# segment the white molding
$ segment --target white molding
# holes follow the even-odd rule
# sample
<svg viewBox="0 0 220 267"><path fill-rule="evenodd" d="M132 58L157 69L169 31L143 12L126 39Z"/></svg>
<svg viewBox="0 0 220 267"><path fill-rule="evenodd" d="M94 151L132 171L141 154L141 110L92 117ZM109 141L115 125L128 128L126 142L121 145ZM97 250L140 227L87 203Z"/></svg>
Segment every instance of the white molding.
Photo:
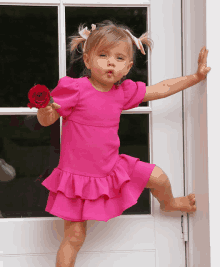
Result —
<svg viewBox="0 0 220 267"><path fill-rule="evenodd" d="M95 0L97 1L91 0L28 0L24 1L18 0L12 0L4 1L0 0L0 5L27 5L31 6L32 5L42 5L40 6L49 5L59 5L61 4L71 6L135 6L144 6L148 5L149 6L151 2L151 0L135 0L137 1L131 0L126 0L128 1L122 0Z"/></svg>
<svg viewBox="0 0 220 267"><path fill-rule="evenodd" d="M101 6L133 6L144 5L142 6L150 5L151 1L152 0L135 0L137 1L131 0L126 0L128 1L122 0L95 0L97 1L91 0L63 0L63 4L68 5L75 5L98 6L96 5Z"/></svg>
<svg viewBox="0 0 220 267"><path fill-rule="evenodd" d="M83 254L98 254L102 253L109 254L114 254L131 253L135 253L152 252L156 252L156 249L142 249L122 250L109 250L106 252L100 249L101 250L94 250L88 251L90 250L84 251L82 250L78 253ZM57 252L49 252L45 253L31 253L19 254L19 258L20 257L37 257L42 256L55 255L56 257ZM17 254L5 254L1 256L5 258L8 257L13 257L17 258L18 256Z"/></svg>
<svg viewBox="0 0 220 267"><path fill-rule="evenodd" d="M59 78L66 76L66 35L65 16L65 7L63 4L63 0L60 0L60 4L58 7L58 31L59 53ZM61 145L62 126L63 119L61 116L60 121L60 143Z"/></svg>
<svg viewBox="0 0 220 267"><path fill-rule="evenodd" d="M202 266L210 267L210 249L209 226L209 202L208 179L208 165L207 122L207 84L206 81L198 84L188 89L183 91L184 130L184 146L185 168L185 181L186 195L192 192L194 192L196 196L197 212L189 216L189 241L186 246L187 250L187 257L188 261L187 266L191 267L204 265ZM206 44L206 0L182 0L183 16L183 76L195 73L197 69L197 62L200 49Z"/></svg>
<svg viewBox="0 0 220 267"><path fill-rule="evenodd" d="M61 0L61 4L58 7L58 33L59 51L59 78L66 76L66 36L65 17L65 7L62 3L62 0Z"/></svg>
<svg viewBox="0 0 220 267"><path fill-rule="evenodd" d="M5 107L7 108L0 108L0 116L3 115L37 115L38 108L33 108L31 109L27 107L20 107L22 108L16 107L13 108L9 107ZM152 108L150 107L138 107L131 109L122 111L122 114L151 114L152 112ZM61 74L59 75L62 75L62 72L60 72Z"/></svg>
<svg viewBox="0 0 220 267"><path fill-rule="evenodd" d="M60 0L31 0L21 1L19 0L15 1L17 0L12 0L4 1L0 0L0 5L24 5L31 6L35 5L39 6L54 5L58 5L60 4Z"/></svg>
<svg viewBox="0 0 220 267"><path fill-rule="evenodd" d="M45 221L64 221L60 218L58 217L31 217L29 218L3 218L2 217L1 222L5 223L12 222L25 222L30 221L28 222ZM152 219L153 221L154 217L150 214L144 214L142 215L137 214L133 215L120 215L117 219L119 220L126 219L130 218L141 219L146 216L147 216L148 219ZM94 220L89 220L92 221L96 221Z"/></svg>
<svg viewBox="0 0 220 267"><path fill-rule="evenodd" d="M152 106L152 140L153 152L152 161L164 171L169 178L171 184L174 197L180 197L184 194L183 173L183 143L182 120L182 93L180 92L165 98L155 100L151 102ZM150 7L151 19L151 26L150 30L152 39L154 44L151 55L152 64L151 65L151 84L155 84L162 81L182 76L181 59L181 44L182 40L181 27L181 0L153 0ZM181 267L185 266L185 243L182 238L181 219L181 212L177 211L169 214L161 211L159 202L154 197L153 202L152 214L155 218L155 233L156 263L156 267L175 266Z"/></svg>
<svg viewBox="0 0 220 267"><path fill-rule="evenodd" d="M135 108L127 110L123 110L122 113L123 114L151 114L152 112L152 108L150 107L139 107Z"/></svg>
<svg viewBox="0 0 220 267"><path fill-rule="evenodd" d="M18 107L10 108L12 107L8 107L6 108L0 108L0 116L3 115L33 115L37 114L37 110L39 109L36 108L31 108L31 109L28 107Z"/></svg>
<svg viewBox="0 0 220 267"><path fill-rule="evenodd" d="M220 97L219 82L219 59L220 57L219 44L216 40L216 33L215 29L220 25L220 18L219 14L220 6L220 1L209 0L206 7L207 23L207 48L209 51L207 61L207 66L211 66L211 70L207 77L207 103L208 139L208 161L209 183L209 190L210 236L211 260L211 267L220 266L219 247L220 232L219 221L219 203L218 199L220 186L219 171L220 132L219 121L218 117L219 113L219 101Z"/></svg>

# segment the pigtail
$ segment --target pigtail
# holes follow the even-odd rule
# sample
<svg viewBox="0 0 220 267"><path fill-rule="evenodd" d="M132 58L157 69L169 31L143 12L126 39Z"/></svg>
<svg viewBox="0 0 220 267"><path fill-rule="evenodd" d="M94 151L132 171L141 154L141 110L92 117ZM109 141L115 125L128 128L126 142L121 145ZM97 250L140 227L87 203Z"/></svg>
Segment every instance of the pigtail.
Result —
<svg viewBox="0 0 220 267"><path fill-rule="evenodd" d="M152 52L153 41L148 37L148 32L146 32L142 34L139 38L143 45L144 43L150 50Z"/></svg>
<svg viewBox="0 0 220 267"><path fill-rule="evenodd" d="M82 54L83 47L85 43L86 39L85 39L78 34L77 36L76 34L69 37L67 38L70 40L67 51L70 53L70 64L72 64L77 60L82 58L82 56L79 58L75 59L76 49L78 52L78 53ZM78 28L78 32L82 30L84 27L85 26L80 24ZM78 50L79 47L81 51Z"/></svg>

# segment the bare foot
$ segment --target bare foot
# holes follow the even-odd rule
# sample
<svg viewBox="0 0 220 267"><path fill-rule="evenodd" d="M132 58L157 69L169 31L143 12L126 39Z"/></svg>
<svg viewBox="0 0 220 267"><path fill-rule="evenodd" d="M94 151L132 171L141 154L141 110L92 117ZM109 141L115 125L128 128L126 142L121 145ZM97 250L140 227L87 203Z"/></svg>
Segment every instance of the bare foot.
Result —
<svg viewBox="0 0 220 267"><path fill-rule="evenodd" d="M187 196L175 198L174 199L173 203L172 203L168 205L164 205L162 202L160 206L161 210L168 212L173 211L177 211L188 212L195 212L197 208L196 209L195 200L195 194L190 194Z"/></svg>

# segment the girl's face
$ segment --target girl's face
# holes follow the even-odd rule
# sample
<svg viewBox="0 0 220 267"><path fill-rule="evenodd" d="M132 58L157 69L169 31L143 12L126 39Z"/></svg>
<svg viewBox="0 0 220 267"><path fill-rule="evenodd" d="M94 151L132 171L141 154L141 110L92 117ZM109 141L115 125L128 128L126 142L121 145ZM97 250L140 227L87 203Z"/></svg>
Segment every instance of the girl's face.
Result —
<svg viewBox="0 0 220 267"><path fill-rule="evenodd" d="M99 88L111 89L111 87L125 75L127 75L133 64L128 53L128 48L126 43L120 40L116 46L106 51L105 50L94 53L89 57L86 53L84 56L84 61L87 68L91 70L91 77L90 81Z"/></svg>

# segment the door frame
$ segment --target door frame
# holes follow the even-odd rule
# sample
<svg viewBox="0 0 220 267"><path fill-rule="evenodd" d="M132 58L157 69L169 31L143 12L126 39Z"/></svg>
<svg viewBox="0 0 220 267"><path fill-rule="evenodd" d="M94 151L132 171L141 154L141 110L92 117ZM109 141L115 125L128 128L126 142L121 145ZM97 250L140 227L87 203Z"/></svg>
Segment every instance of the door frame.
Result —
<svg viewBox="0 0 220 267"><path fill-rule="evenodd" d="M207 79L205 81L183 91L183 108L184 118L183 122L184 132L184 157L185 185L186 195L191 192L195 192L197 209L196 213L192 215L188 215L189 241L186 245L187 259L187 266L192 267L201 265L210 267L210 241L209 218L209 198L208 175L208 148L207 125ZM182 0L183 46L183 76L192 74L197 71L199 50L206 44L206 0Z"/></svg>

